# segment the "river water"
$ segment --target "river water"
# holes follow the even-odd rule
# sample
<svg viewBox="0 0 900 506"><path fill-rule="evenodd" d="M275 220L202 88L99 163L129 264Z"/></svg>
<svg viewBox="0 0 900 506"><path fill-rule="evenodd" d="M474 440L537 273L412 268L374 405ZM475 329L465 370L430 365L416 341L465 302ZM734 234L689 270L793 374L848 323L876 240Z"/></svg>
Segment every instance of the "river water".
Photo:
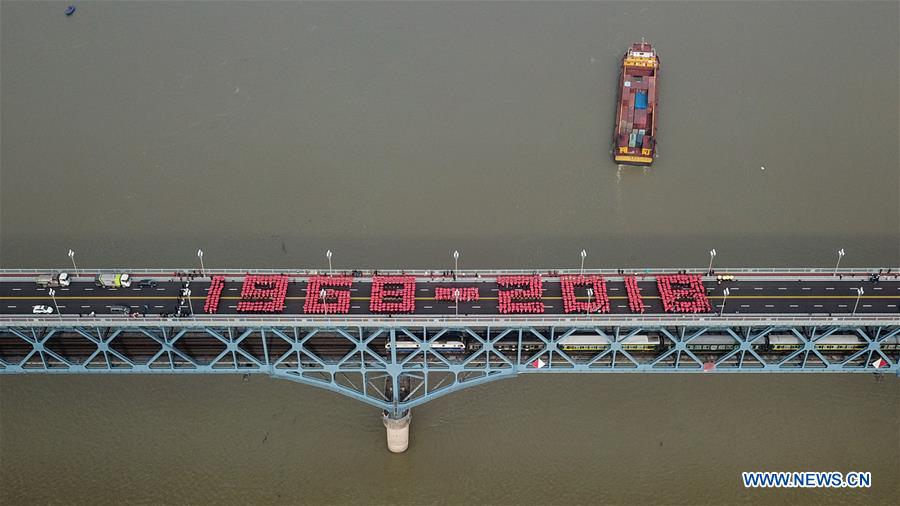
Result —
<svg viewBox="0 0 900 506"><path fill-rule="evenodd" d="M842 266L900 266L900 100L900 4L893 2L300 3L290 2L83 2L73 17L64 17L65 3L3 1L0 18L0 267L67 267L70 247L80 267L196 267L195 251L203 247L207 267L323 267L325 249L333 249L335 268L450 268L452 250L460 250L460 268L576 267L585 248L588 267L705 266L714 247L717 266L832 266L839 248L847 250ZM900 493L900 380L863 375L807 376L544 375L489 384L440 399L414 410L410 451L400 456L387 454L379 413L363 404L313 388L257 377L0 377L0 504L322 503L665 504L824 503L890 504ZM645 36L655 44L661 56L659 158L652 169L617 168L610 155L618 60L629 43ZM739 482L744 470L871 470L874 484L870 490L746 491Z"/></svg>

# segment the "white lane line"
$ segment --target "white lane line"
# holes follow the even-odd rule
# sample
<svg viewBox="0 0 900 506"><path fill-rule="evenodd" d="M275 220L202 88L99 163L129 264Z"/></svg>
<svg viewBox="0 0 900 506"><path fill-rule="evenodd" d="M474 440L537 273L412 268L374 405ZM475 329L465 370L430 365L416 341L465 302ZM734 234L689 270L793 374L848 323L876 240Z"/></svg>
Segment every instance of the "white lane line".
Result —
<svg viewBox="0 0 900 506"><path fill-rule="evenodd" d="M552 305L545 305L545 308L551 309L555 307Z"/></svg>
<svg viewBox="0 0 900 506"><path fill-rule="evenodd" d="M425 309L432 309L432 306L424 306Z"/></svg>
<svg viewBox="0 0 900 506"><path fill-rule="evenodd" d="M91 308L89 307L91 306L86 306L82 305L84 306L79 306L83 309Z"/></svg>
<svg viewBox="0 0 900 506"><path fill-rule="evenodd" d="M800 306L798 305L791 305L788 307L793 308L797 308Z"/></svg>
<svg viewBox="0 0 900 506"><path fill-rule="evenodd" d="M740 305L740 307L744 308L748 308L751 306L747 305Z"/></svg>
<svg viewBox="0 0 900 506"><path fill-rule="evenodd" d="M820 305L814 305L815 308L821 308L824 306Z"/></svg>
<svg viewBox="0 0 900 506"><path fill-rule="evenodd" d="M360 309L360 306L358 305L352 305L351 308L354 309Z"/></svg>
<svg viewBox="0 0 900 506"><path fill-rule="evenodd" d="M62 305L57 306L60 308L65 308L68 306Z"/></svg>
<svg viewBox="0 0 900 506"><path fill-rule="evenodd" d="M763 287L754 287L754 290L763 290Z"/></svg>
<svg viewBox="0 0 900 506"><path fill-rule="evenodd" d="M351 293L352 292L357 291L359 290L356 288L350 288Z"/></svg>
<svg viewBox="0 0 900 506"><path fill-rule="evenodd" d="M895 308L899 306L895 305L887 305L887 307L891 308Z"/></svg>
<svg viewBox="0 0 900 506"><path fill-rule="evenodd" d="M8 305L7 308L15 308L18 306L12 305Z"/></svg>
<svg viewBox="0 0 900 506"><path fill-rule="evenodd" d="M68 291L71 289L67 288L60 288L61 291Z"/></svg>
<svg viewBox="0 0 900 506"><path fill-rule="evenodd" d="M765 307L768 308L774 308L774 305L768 304L766 304Z"/></svg>
<svg viewBox="0 0 900 506"><path fill-rule="evenodd" d="M608 288L612 291L619 291L619 289L614 287L613 287Z"/></svg>
<svg viewBox="0 0 900 506"><path fill-rule="evenodd" d="M155 305L154 308L162 308L165 306L159 305Z"/></svg>
<svg viewBox="0 0 900 506"><path fill-rule="evenodd" d="M164 288L157 288L157 291L163 291L166 289Z"/></svg>
<svg viewBox="0 0 900 506"><path fill-rule="evenodd" d="M615 307L620 308L624 308L627 306L623 305L618 305Z"/></svg>
<svg viewBox="0 0 900 506"><path fill-rule="evenodd" d="M868 304L863 304L863 307L866 308L870 308L873 306ZM61 306L59 307L63 307L65 306Z"/></svg>
<svg viewBox="0 0 900 506"><path fill-rule="evenodd" d="M500 291L496 288L491 288L491 291L497 292ZM900 289L899 287L898 289Z"/></svg>
<svg viewBox="0 0 900 506"><path fill-rule="evenodd" d="M421 287L420 292L427 292L430 290L426 288L422 288Z"/></svg>
<svg viewBox="0 0 900 506"><path fill-rule="evenodd" d="M882 290L882 287L875 287L872 289L877 290Z"/></svg>
<svg viewBox="0 0 900 506"><path fill-rule="evenodd" d="M236 291L239 289L235 288L229 288L228 291Z"/></svg>
<svg viewBox="0 0 900 506"><path fill-rule="evenodd" d="M92 288L86 288L88 287L84 288L84 290L88 291L92 291L94 289Z"/></svg>
<svg viewBox="0 0 900 506"><path fill-rule="evenodd" d="M473 309L479 309L482 307L480 306L472 306Z"/></svg>
<svg viewBox="0 0 900 506"><path fill-rule="evenodd" d="M839 306L837 307L843 308L847 308L848 306L844 304L839 304Z"/></svg>
<svg viewBox="0 0 900 506"><path fill-rule="evenodd" d="M827 287L825 288L827 291L831 291L835 289L834 287Z"/></svg>
<svg viewBox="0 0 900 506"><path fill-rule="evenodd" d="M787 290L787 288L785 287L779 287L778 290Z"/></svg>
<svg viewBox="0 0 900 506"><path fill-rule="evenodd" d="M231 305L227 307L231 309L236 309L236 306L235 305Z"/></svg>
<svg viewBox="0 0 900 506"><path fill-rule="evenodd" d="M20 291L23 289L19 288L12 288L13 291Z"/></svg>
<svg viewBox="0 0 900 506"><path fill-rule="evenodd" d="M736 287L731 287L730 290L735 291L740 290L740 288Z"/></svg>
<svg viewBox="0 0 900 506"><path fill-rule="evenodd" d="M801 289L805 291L811 290L811 287L802 287Z"/></svg>

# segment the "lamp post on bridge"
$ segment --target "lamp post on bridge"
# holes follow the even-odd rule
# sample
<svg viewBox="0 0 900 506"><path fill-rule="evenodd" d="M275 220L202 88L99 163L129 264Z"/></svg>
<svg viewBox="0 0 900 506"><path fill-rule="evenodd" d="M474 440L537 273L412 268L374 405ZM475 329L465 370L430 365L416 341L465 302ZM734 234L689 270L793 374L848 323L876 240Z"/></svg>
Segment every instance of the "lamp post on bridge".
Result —
<svg viewBox="0 0 900 506"><path fill-rule="evenodd" d="M329 276L333 276L332 263L332 252L329 248L326 252L326 257L328 261L329 269Z"/></svg>
<svg viewBox="0 0 900 506"><path fill-rule="evenodd" d="M205 269L203 261L203 251L200 249L198 249L197 254L198 257L200 262L201 272L201 276L205 275Z"/></svg>
<svg viewBox="0 0 900 506"><path fill-rule="evenodd" d="M835 269L833 275L837 275L837 271L838 271L841 260L845 253L843 248L837 251L838 257Z"/></svg>
<svg viewBox="0 0 900 506"><path fill-rule="evenodd" d="M582 249L581 254L581 259L580 276L583 277L584 273L584 262L587 254L585 249Z"/></svg>
<svg viewBox="0 0 900 506"><path fill-rule="evenodd" d="M51 288L50 290L49 288L49 294L52 298L57 315L61 321L62 318L57 302L55 298L55 290Z"/></svg>
<svg viewBox="0 0 900 506"><path fill-rule="evenodd" d="M454 265L454 269L453 274L455 280L457 274L458 268L458 262L459 254L458 250L453 251Z"/></svg>
<svg viewBox="0 0 900 506"><path fill-rule="evenodd" d="M730 292L729 288L725 288L723 292L724 296L723 295L723 300L720 311L720 317L723 316L725 307L725 302L726 304L727 297L730 293Z"/></svg>
<svg viewBox="0 0 900 506"><path fill-rule="evenodd" d="M74 259L75 252L71 249L68 250L68 255L72 262L73 266L73 271L74 269L76 276L78 273L78 271L76 263Z"/></svg>
<svg viewBox="0 0 900 506"><path fill-rule="evenodd" d="M713 261L717 253L715 249L711 249L709 253L710 253L710 260L709 265L707 271L708 275L711 275L712 271Z"/></svg>
<svg viewBox="0 0 900 506"><path fill-rule="evenodd" d="M864 294L864 290L862 287L858 287L856 291L857 291L857 296L853 311L852 310L852 315L855 315L861 296Z"/></svg>

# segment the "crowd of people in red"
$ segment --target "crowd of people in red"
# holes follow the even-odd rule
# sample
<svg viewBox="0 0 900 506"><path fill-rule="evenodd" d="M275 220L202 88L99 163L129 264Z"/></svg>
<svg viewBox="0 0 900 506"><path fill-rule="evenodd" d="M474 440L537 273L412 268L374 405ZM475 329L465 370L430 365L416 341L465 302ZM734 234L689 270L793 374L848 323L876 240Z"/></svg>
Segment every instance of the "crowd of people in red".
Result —
<svg viewBox="0 0 900 506"><path fill-rule="evenodd" d="M497 276L497 283L500 288L498 294L498 309L501 314L520 313L544 313L544 305L541 301L543 288L543 281L540 275L527 276L523 275L515 275L511 276ZM527 301L531 299L539 299L537 300Z"/></svg>
<svg viewBox="0 0 900 506"><path fill-rule="evenodd" d="M628 298L629 308L632 312L639 313L644 313L646 308L641 296L640 291L636 277L632 275L628 275L624 279Z"/></svg>
<svg viewBox="0 0 900 506"><path fill-rule="evenodd" d="M457 288L451 287L435 287L435 300L444 301L457 301L457 296L454 292L458 291L458 300L461 302L471 302L479 300L479 292L477 287L461 287Z"/></svg>
<svg viewBox="0 0 900 506"><path fill-rule="evenodd" d="M415 276L401 276L373 276L370 303L370 311L374 313L410 313L415 311Z"/></svg>
<svg viewBox="0 0 900 506"><path fill-rule="evenodd" d="M222 290L223 290L225 280L224 276L213 276L211 283L204 305L204 312L210 314L217 313Z"/></svg>
<svg viewBox="0 0 900 506"><path fill-rule="evenodd" d="M668 312L691 313L711 312L711 307L705 293L705 289L702 283L702 276L698 274L694 275L686 274L677 274L675 275L665 275L657 276L657 284L663 306L664 311Z"/></svg>
<svg viewBox="0 0 900 506"><path fill-rule="evenodd" d="M304 312L308 314L346 314L350 312L351 299L349 290L354 280L351 276L311 276L307 282L307 289L304 307ZM325 298L322 297L322 290L325 290Z"/></svg>
<svg viewBox="0 0 900 506"><path fill-rule="evenodd" d="M237 306L238 312L258 312L269 313L282 312L285 307L285 299L289 280L289 276L275 275L249 275L245 277L241 292L241 299Z"/></svg>
<svg viewBox="0 0 900 506"><path fill-rule="evenodd" d="M585 276L581 275L577 276L573 275L561 275L560 280L564 310L567 313L582 313L586 312L591 313L606 313L610 311L610 307L605 280L602 276L596 275ZM588 297L586 301L578 301L575 294L576 287L586 287L588 290Z"/></svg>

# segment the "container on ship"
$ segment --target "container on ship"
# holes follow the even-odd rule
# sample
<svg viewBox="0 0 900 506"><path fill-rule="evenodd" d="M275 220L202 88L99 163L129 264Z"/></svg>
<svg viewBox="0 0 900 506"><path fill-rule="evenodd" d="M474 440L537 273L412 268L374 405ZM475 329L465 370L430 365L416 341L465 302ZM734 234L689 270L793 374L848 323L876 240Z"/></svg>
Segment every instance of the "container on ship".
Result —
<svg viewBox="0 0 900 506"><path fill-rule="evenodd" d="M656 148L657 108L657 83L659 67L659 59L651 44L643 41L631 46L623 57L620 77L614 136L613 141L615 161L619 164L641 165L648 166L654 161Z"/></svg>

